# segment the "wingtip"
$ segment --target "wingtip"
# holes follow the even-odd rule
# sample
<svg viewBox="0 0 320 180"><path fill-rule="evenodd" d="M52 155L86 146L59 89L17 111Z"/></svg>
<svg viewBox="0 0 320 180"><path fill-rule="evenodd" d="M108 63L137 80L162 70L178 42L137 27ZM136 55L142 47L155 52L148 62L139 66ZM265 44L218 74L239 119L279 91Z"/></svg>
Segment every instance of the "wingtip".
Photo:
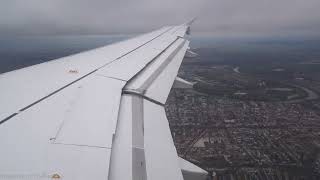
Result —
<svg viewBox="0 0 320 180"><path fill-rule="evenodd" d="M189 26L192 25L192 23L198 18L196 17L193 18L185 24Z"/></svg>

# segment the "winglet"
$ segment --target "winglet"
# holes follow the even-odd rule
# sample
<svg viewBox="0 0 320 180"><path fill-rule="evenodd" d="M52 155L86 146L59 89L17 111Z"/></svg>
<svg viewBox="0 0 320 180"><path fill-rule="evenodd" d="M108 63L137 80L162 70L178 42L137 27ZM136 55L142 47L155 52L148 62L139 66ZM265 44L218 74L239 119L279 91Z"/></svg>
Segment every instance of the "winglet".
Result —
<svg viewBox="0 0 320 180"><path fill-rule="evenodd" d="M198 18L196 17L193 18L185 24L188 26L191 26L193 22Z"/></svg>
<svg viewBox="0 0 320 180"><path fill-rule="evenodd" d="M186 23L184 24L188 27L187 28L186 34L189 35L190 35L190 30L191 32L190 28L191 24L196 20L196 17L193 18L189 21Z"/></svg>

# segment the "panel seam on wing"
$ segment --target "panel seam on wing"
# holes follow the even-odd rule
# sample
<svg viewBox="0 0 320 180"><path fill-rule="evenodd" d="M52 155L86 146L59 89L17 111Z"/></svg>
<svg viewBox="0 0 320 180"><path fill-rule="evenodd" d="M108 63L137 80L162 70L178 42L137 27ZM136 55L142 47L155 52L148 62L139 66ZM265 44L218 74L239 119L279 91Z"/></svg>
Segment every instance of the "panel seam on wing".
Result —
<svg viewBox="0 0 320 180"><path fill-rule="evenodd" d="M76 144L62 143L53 142L50 144L60 145L71 146L86 147L98 148L107 149L113 149L111 147L101 146L86 145L80 144Z"/></svg>

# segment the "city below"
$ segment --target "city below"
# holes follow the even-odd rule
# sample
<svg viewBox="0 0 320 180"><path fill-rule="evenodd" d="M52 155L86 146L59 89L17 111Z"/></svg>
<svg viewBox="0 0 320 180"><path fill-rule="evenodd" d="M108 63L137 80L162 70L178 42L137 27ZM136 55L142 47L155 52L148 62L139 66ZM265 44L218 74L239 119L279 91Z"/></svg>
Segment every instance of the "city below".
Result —
<svg viewBox="0 0 320 180"><path fill-rule="evenodd" d="M214 179L221 180L253 180L257 179L266 180L316 180L320 178L320 102L319 98L320 90L320 54L305 52L305 47L296 47L292 49L290 45L285 45L274 54L273 44L264 46L265 50L250 52L250 48L259 48L259 45L249 43L246 50L232 48L238 45L228 45L211 48L201 48L193 50L200 55L195 59L185 59L179 73L181 77L195 83L193 89L173 89L167 102L166 110L175 144L179 155L207 170L216 174Z"/></svg>

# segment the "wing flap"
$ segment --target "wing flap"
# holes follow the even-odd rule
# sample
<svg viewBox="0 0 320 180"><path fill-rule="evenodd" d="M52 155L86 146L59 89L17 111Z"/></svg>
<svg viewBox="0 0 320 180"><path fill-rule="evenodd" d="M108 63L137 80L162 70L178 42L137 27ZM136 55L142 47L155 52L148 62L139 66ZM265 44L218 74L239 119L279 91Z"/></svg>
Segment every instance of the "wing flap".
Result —
<svg viewBox="0 0 320 180"><path fill-rule="evenodd" d="M134 161L134 133L135 129L133 128L134 124L134 117L140 117L141 113L136 112L133 107L133 105L137 107L137 108L141 108L141 104L134 104L134 96L123 95L121 100L120 111L118 121L117 129L114 138L113 146L111 154L110 167L110 173L109 180L130 179L134 179L135 170L133 165ZM137 166L140 167L142 166Z"/></svg>
<svg viewBox="0 0 320 180"><path fill-rule="evenodd" d="M147 175L148 179L157 180L170 179L179 180L183 179L178 160L177 154L171 134L168 121L166 117L165 111L163 107L146 100L144 100L144 120L145 136L144 134L145 142L145 151L147 170Z"/></svg>
<svg viewBox="0 0 320 180"><path fill-rule="evenodd" d="M183 39L178 39L151 63L136 76L132 79L130 81L125 87L125 91L129 93L132 92L137 93L154 100L163 104L165 103L170 91L178 72L179 68L184 57L186 51L189 46L189 42Z"/></svg>
<svg viewBox="0 0 320 180"><path fill-rule="evenodd" d="M173 58L168 65L151 84L145 92L145 96L160 102L164 105L170 92L171 88L178 73L179 68L184 57L184 55L189 44L187 41L184 45L177 53Z"/></svg>
<svg viewBox="0 0 320 180"><path fill-rule="evenodd" d="M190 162L184 159L179 157L179 160L181 169L184 179L185 180L207 180L209 177L208 172L204 170Z"/></svg>
<svg viewBox="0 0 320 180"><path fill-rule="evenodd" d="M169 63L172 58L175 54L175 51L179 50L183 45L184 41L183 39L178 39L152 62L144 69L134 78L126 85L125 89L128 90L133 90L138 92L143 93L157 77Z"/></svg>

